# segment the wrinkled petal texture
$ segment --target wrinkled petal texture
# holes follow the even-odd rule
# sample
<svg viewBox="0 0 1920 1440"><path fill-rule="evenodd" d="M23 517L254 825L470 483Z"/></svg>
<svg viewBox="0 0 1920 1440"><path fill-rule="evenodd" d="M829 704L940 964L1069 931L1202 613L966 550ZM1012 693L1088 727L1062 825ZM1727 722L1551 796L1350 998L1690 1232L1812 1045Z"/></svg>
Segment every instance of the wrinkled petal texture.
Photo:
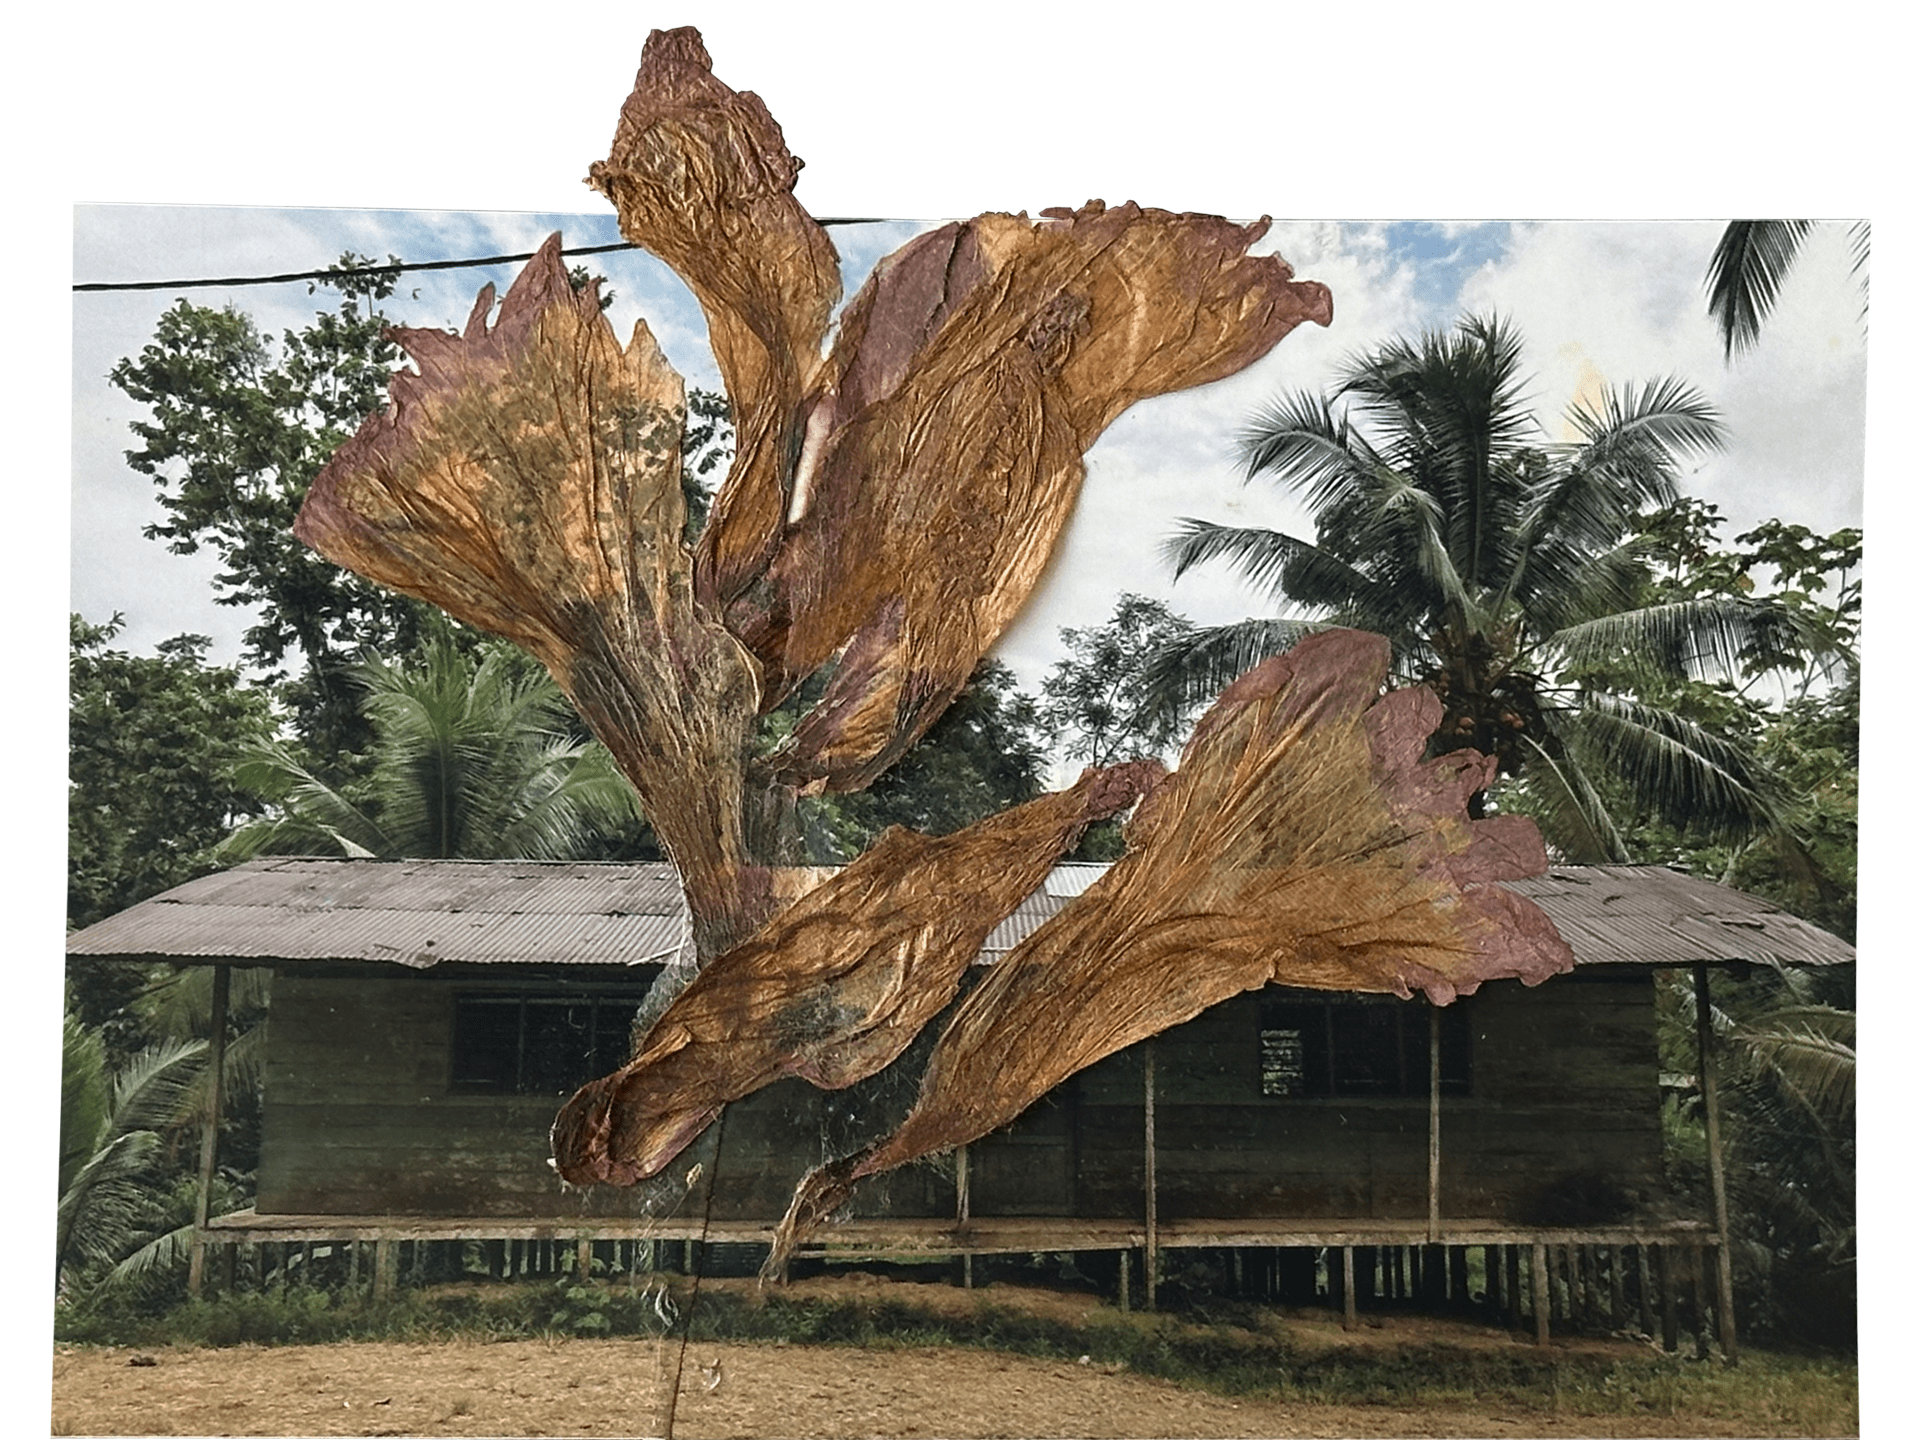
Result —
<svg viewBox="0 0 1920 1440"><path fill-rule="evenodd" d="M732 636L693 603L679 474L684 391L643 323L623 349L604 318L592 287L576 292L568 281L555 234L511 287L491 328L492 289L483 290L463 336L422 329L395 332L419 371L394 377L390 405L341 447L316 479L295 526L295 535L331 560L522 645L544 663L633 784L686 881L697 918L726 935L755 921L730 918L759 886L738 879L745 860L738 811L748 732L758 708L757 665Z"/></svg>
<svg viewBox="0 0 1920 1440"><path fill-rule="evenodd" d="M722 1106L788 1074L825 1088L842 1088L883 1070L953 998L963 975L995 926L1038 886L1089 823L1128 808L1165 772L1150 760L1086 773L1076 785L937 839L895 827L856 861L790 906L751 940L712 961L661 1015L638 1056L615 1073L584 1086L564 1105L551 1131L556 1168L571 1183L632 1184L658 1173L717 1116Z"/></svg>
<svg viewBox="0 0 1920 1440"><path fill-rule="evenodd" d="M1529 821L1468 819L1464 802L1487 777L1488 761L1459 751L1428 762L1420 758L1441 706L1424 690L1379 695L1390 657L1383 638L1334 630L1314 636L1236 680L1198 725L1176 772L1146 798L1128 828L1128 853L1101 879L1010 954L956 1011L932 1054L917 1105L894 1135L871 1150L813 1172L797 1192L770 1268L844 1199L857 1179L990 1133L1080 1068L1188 1019L1233 994L1269 984L1408 995L1417 987L1439 1004L1497 977L1535 983L1572 965L1572 954L1543 912L1493 883L1545 871L1546 851Z"/></svg>
<svg viewBox="0 0 1920 1440"><path fill-rule="evenodd" d="M761 573L779 537L802 422L801 400L819 370L830 316L842 293L837 255L827 235L791 194L802 163L787 150L780 128L756 94L734 91L715 77L697 30L683 28L650 34L632 93L624 104L608 158L590 169L590 183L615 205L623 236L663 259L689 284L707 316L710 341L732 408L736 455L701 542L702 598L731 598Z"/></svg>
<svg viewBox="0 0 1920 1440"><path fill-rule="evenodd" d="M1302 320L1328 323L1332 306L1323 285L1295 281L1284 260L1245 253L1266 229L1208 217L1096 204L1038 219L994 213L925 234L884 262L847 308L822 384L812 398L781 543L763 577L728 606L728 622L764 662L766 704L839 655L831 683L773 763L777 778L805 789L857 789L869 783L925 732L1030 596L1079 495L1086 450L1117 414L1138 400L1226 376L1261 357Z"/></svg>

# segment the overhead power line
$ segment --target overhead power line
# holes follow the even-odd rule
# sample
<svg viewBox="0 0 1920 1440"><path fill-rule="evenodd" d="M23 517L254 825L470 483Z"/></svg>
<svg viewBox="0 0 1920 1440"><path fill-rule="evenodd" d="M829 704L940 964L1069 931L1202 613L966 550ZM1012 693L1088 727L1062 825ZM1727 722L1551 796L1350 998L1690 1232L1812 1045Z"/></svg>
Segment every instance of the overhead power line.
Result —
<svg viewBox="0 0 1920 1440"><path fill-rule="evenodd" d="M319 280L354 275L397 275L403 273L471 268L522 262L532 259L535 252L464 259L338 267L270 275L151 281L75 283L72 292L103 292L250 286ZM641 248L630 243L618 243L561 249L561 256L590 255ZM881 222L875 217L834 217L817 219L817 225L832 226Z"/></svg>

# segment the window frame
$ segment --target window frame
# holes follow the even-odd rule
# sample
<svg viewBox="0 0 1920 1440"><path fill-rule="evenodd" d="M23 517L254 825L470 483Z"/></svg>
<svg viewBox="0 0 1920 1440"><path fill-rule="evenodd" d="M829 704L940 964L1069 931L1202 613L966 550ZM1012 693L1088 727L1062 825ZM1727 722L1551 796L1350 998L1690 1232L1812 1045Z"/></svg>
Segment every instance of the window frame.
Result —
<svg viewBox="0 0 1920 1440"><path fill-rule="evenodd" d="M578 987L464 986L449 996L447 1095L465 1099L548 1099L569 1094L588 1081L611 1072L631 1056L631 1023L645 993L645 987L590 986ZM544 1077L529 1065L529 1009L585 1007L588 1013L588 1036L584 1052L558 1065L559 1074ZM479 1076L471 1051L489 1042L463 1023L463 1013L471 1014L474 1007L510 1006L514 1009L513 1075L511 1081Z"/></svg>
<svg viewBox="0 0 1920 1440"><path fill-rule="evenodd" d="M1252 1052L1254 1094L1263 1102L1308 1104L1372 1102L1393 1104L1426 1103L1431 1099L1429 1034L1430 1016L1437 1009L1441 1019L1441 1099L1454 1100L1474 1097L1474 1032L1467 996L1441 1008L1421 999L1402 1000L1394 996L1275 988L1275 992L1261 996L1255 1016L1255 1041ZM1275 1069L1289 1063L1272 1037L1297 1035L1297 1090L1275 1089ZM1392 1037L1386 1046L1374 1040L1370 1066L1357 1053L1369 1043L1363 1028L1391 1015ZM1391 1079L1380 1080L1382 1056L1391 1050Z"/></svg>

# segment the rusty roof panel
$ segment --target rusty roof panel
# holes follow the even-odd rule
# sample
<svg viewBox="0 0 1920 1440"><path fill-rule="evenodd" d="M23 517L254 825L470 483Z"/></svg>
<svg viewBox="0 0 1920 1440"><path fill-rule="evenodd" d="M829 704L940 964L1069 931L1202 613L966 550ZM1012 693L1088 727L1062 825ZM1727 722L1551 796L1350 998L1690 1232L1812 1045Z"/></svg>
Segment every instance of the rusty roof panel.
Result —
<svg viewBox="0 0 1920 1440"><path fill-rule="evenodd" d="M676 879L669 866L415 861L393 862L296 859L257 861L178 887L69 937L68 953L271 960L371 960L420 965L451 961L470 963L629 964L672 957L688 942L685 910Z"/></svg>
<svg viewBox="0 0 1920 1440"><path fill-rule="evenodd" d="M1542 876L1507 883L1510 889L1534 901L1549 915L1575 952L1579 964L1625 963L1662 966L1688 965L1702 961L1741 961L1817 965L1853 963L1854 946L1766 900L1665 866L1555 866Z"/></svg>
<svg viewBox="0 0 1920 1440"><path fill-rule="evenodd" d="M178 887L67 937L69 955L249 960L363 960L418 965L444 962L621 965L668 958L687 945L687 920L677 878L668 864L276 859L254 861ZM1546 910L1583 965L1624 964L1669 966L1731 960L1822 965L1852 962L1854 947L1766 901L1663 866L1556 867L1543 876L1509 884ZM1005 954L1104 873L1104 865L1065 864L993 930L981 952L985 962Z"/></svg>

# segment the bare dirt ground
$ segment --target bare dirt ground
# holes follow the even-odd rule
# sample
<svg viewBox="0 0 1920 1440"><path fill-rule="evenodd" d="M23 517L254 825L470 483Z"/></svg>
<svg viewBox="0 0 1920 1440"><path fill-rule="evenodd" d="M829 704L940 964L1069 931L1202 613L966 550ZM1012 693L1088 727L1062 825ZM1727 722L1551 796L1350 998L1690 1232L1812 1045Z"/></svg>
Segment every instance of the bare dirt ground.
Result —
<svg viewBox="0 0 1920 1440"><path fill-rule="evenodd" d="M681 1368L672 1434L681 1437L846 1437L1731 1436L1754 1433L1734 1423L1674 1415L1558 1417L1535 1409L1520 1415L1473 1401L1416 1411L1380 1406L1335 1406L1209 1395L1099 1364L1035 1360L968 1349L852 1349L695 1342L686 1349L652 1340L554 1339L134 1350L61 1347L53 1359L52 1433L59 1435L637 1436L663 1433L668 1379ZM1398 1319L1346 1336L1334 1317L1287 1321L1302 1343L1387 1347L1429 1340L1497 1347L1524 1343L1499 1332L1437 1320ZM1022 1292L1021 1308L1078 1319L1097 1302L1073 1296ZM972 1305L969 1292L917 1286L916 1301ZM1629 1356L1630 1342L1576 1340L1561 1352L1598 1347ZM996 1285L996 1304L1011 1298Z"/></svg>

